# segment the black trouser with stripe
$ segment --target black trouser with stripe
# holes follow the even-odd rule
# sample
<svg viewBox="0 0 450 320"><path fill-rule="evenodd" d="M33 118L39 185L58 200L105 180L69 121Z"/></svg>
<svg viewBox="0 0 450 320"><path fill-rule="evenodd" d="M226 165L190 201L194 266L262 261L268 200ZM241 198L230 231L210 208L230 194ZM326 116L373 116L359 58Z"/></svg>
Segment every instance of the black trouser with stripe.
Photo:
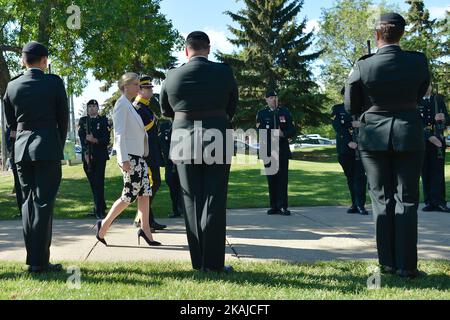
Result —
<svg viewBox="0 0 450 320"><path fill-rule="evenodd" d="M348 188L350 192L352 203L352 207L364 207L366 202L366 193L367 179L365 171L361 160L356 160L354 153L342 153L338 155L338 160L346 176Z"/></svg>
<svg viewBox="0 0 450 320"><path fill-rule="evenodd" d="M85 173L88 178L93 196L94 204L94 212L97 218L102 219L105 215L106 207L104 191L105 171L107 159L103 159L99 160L95 159L90 163L90 169L87 164L84 160L83 162L83 168Z"/></svg>
<svg viewBox="0 0 450 320"><path fill-rule="evenodd" d="M49 262L51 241L52 237L52 229L53 211L56 197L61 181L61 160L55 161L33 161L17 163L17 170L23 199L22 208L23 231L27 253L26 264L33 266L47 266Z"/></svg>
<svg viewBox="0 0 450 320"><path fill-rule="evenodd" d="M426 148L424 157L424 161L422 169L422 181L423 185L424 201L426 205L437 206L443 205L444 206L448 203L446 202L445 169L445 148L442 149L442 158L438 158L438 148L430 142L426 142Z"/></svg>
<svg viewBox="0 0 450 320"><path fill-rule="evenodd" d="M361 156L367 175L375 222L377 245L380 264L397 269L410 270L415 270L417 266L418 216L417 212L419 201L419 182L423 159L423 151L400 152L392 151L361 151Z"/></svg>
<svg viewBox="0 0 450 320"><path fill-rule="evenodd" d="M288 184L289 162L289 158L287 155L281 154L279 164L279 168L278 172L274 175L267 175L269 194L270 208L275 210L288 209ZM264 167L270 167L270 164Z"/></svg>
<svg viewBox="0 0 450 320"><path fill-rule="evenodd" d="M218 270L223 268L225 259L226 215L226 206L230 165L226 164L178 164L177 166L183 197L185 212L185 219L187 235L192 263L193 268L198 270L204 268Z"/></svg>

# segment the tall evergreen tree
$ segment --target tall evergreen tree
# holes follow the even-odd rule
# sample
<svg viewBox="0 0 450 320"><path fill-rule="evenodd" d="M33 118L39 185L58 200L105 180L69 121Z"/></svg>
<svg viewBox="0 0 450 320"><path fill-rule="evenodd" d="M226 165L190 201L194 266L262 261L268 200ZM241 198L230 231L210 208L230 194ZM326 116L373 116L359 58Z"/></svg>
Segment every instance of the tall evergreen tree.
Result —
<svg viewBox="0 0 450 320"><path fill-rule="evenodd" d="M322 52L314 52L310 49L313 39L313 32L305 33L306 19L296 20L303 6L303 0L244 0L245 8L236 13L226 12L241 28L228 27L235 38L228 40L241 50L230 54L217 53L217 59L229 64L234 70L240 88L240 107L236 117L237 125L245 128L254 126L256 113L264 104L264 93L268 90L277 90L280 97L281 104L290 108L297 126L303 123L316 124L325 118L321 110L325 97L319 93L318 87L313 80L311 65L319 56Z"/></svg>
<svg viewBox="0 0 450 320"><path fill-rule="evenodd" d="M428 58L432 75L432 82L439 87L440 92L447 96L450 92L450 85L448 80L449 72L449 11L446 12L446 16L443 20L431 19L429 12L425 7L423 0L406 0L406 3L410 5L409 9L406 15L407 24L408 24L406 36L401 45L406 49L423 52Z"/></svg>

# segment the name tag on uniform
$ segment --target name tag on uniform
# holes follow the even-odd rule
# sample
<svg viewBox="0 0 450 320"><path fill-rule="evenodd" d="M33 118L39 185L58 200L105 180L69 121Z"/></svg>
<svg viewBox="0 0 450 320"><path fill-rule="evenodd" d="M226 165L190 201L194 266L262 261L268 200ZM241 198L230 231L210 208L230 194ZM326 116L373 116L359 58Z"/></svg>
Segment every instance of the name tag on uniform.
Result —
<svg viewBox="0 0 450 320"><path fill-rule="evenodd" d="M97 126L97 130L100 130L100 123L98 123Z"/></svg>

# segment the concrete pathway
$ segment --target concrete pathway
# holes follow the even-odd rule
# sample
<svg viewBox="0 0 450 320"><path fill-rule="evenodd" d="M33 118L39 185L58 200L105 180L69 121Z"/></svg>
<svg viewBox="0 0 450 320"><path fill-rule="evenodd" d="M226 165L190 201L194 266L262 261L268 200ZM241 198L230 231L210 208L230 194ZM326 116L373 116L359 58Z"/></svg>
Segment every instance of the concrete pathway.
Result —
<svg viewBox="0 0 450 320"><path fill-rule="evenodd" d="M294 262L310 262L326 260L377 259L373 228L372 216L348 215L343 207L292 208L293 216L268 216L265 209L250 209L228 210L227 221L227 236L226 259L230 264L237 259L243 260L262 261L280 260ZM141 242L141 246L137 245L136 229L132 225L132 220L120 220L115 223L106 236L109 246L106 247L96 241L93 220L54 220L52 249L51 253L52 261L97 261L101 262L138 261L190 261L183 219L158 219L158 222L168 224L168 229L155 233L154 238L164 244L160 247L149 247ZM419 259L450 259L450 214L446 213L419 213ZM25 261L25 253L21 225L21 221L0 221L0 260Z"/></svg>

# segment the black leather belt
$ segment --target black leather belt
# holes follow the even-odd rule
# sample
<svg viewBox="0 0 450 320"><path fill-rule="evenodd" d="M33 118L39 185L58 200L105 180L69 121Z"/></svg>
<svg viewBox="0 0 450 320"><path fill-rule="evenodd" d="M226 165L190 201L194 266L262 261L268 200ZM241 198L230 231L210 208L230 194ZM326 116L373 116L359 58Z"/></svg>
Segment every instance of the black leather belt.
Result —
<svg viewBox="0 0 450 320"><path fill-rule="evenodd" d="M56 122L48 121L45 121L41 122L32 122L28 123L24 122L18 122L17 125L17 130L24 130L31 131L39 129L50 128L56 128Z"/></svg>
<svg viewBox="0 0 450 320"><path fill-rule="evenodd" d="M188 120L192 121L197 120L203 120L216 117L222 117L227 118L227 114L226 114L225 110L202 110L200 111L188 111L190 112L179 111L175 112L175 115L174 120Z"/></svg>

